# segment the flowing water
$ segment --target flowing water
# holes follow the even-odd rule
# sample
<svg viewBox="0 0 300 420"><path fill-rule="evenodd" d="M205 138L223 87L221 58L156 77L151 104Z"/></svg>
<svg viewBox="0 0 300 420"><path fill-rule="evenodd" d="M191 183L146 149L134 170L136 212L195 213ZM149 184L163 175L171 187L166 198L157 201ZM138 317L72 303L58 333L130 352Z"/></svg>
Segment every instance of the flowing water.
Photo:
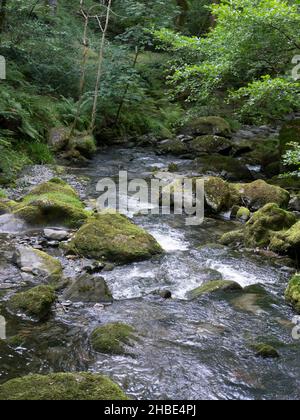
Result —
<svg viewBox="0 0 300 420"><path fill-rule="evenodd" d="M289 261L247 251L232 250L217 243L221 234L236 228L237 222L207 218L202 226L194 227L186 226L184 216L136 216L133 220L152 234L166 251L163 256L152 260L116 268L103 274L115 297L113 305L102 307L75 303L66 312L58 305L54 315L48 323L38 326L24 320L14 318L7 314L9 336L21 333L29 337L27 346L13 348L2 342L0 348L0 381L32 372L87 370L107 374L122 386L132 398L145 399L300 399L300 342L292 339L294 313L284 300L284 291L293 269ZM117 177L119 170L127 170L131 178L151 178L154 168L162 169L175 162L182 174L193 175L193 168L190 161L177 160L172 157L159 157L150 150L116 148L100 153L84 168L68 168L64 178L79 190L83 199L97 199L96 184L103 177ZM91 353L87 336L98 324L120 321L133 325L139 333L140 340L128 356L114 356ZM10 219L0 218L1 245L0 302L19 287L24 278L4 257L9 251L11 243L24 240L35 243L34 234ZM192 302L187 299L187 292L209 280L219 278L237 281L243 287L259 284L265 288L263 296L252 291L246 294L208 295ZM257 358L249 346L254 341L268 341L278 348L281 358L274 360ZM36 168L25 175L19 188L20 192L36 182L53 175L49 169L42 171ZM45 250L60 258L68 275L77 271L84 262L69 261L56 249ZM174 299L165 300L154 294L158 290L171 290Z"/></svg>

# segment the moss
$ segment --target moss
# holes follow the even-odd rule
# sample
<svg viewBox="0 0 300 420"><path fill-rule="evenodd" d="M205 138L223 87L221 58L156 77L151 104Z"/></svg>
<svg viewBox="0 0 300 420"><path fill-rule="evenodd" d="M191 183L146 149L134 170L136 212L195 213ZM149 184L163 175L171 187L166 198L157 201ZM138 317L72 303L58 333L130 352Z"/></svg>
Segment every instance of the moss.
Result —
<svg viewBox="0 0 300 420"><path fill-rule="evenodd" d="M240 203L248 207L253 210L257 210L265 205L269 203L276 203L280 207L287 208L290 200L290 196L287 191L279 187L269 184L262 180L258 180L251 183L245 184L232 184L231 187L232 191L237 193L240 198Z"/></svg>
<svg viewBox="0 0 300 420"><path fill-rule="evenodd" d="M76 150L77 151L82 155L87 158L89 158L93 156L97 150L96 142L94 136L88 134L82 133L77 136L73 137L69 142L69 143L68 147L72 150Z"/></svg>
<svg viewBox="0 0 300 420"><path fill-rule="evenodd" d="M232 204L231 199L230 189L228 183L220 178L216 177L210 177L205 180L205 199L207 207L211 209L215 212L218 213L221 211L229 210Z"/></svg>
<svg viewBox="0 0 300 420"><path fill-rule="evenodd" d="M280 132L279 138L280 142L280 150L281 154L285 153L288 148L288 144L292 142L300 144L300 119L294 119L296 120L289 121L284 124Z"/></svg>
<svg viewBox="0 0 300 420"><path fill-rule="evenodd" d="M123 263L127 263L147 259L155 255L162 253L162 249L155 239L143 229L132 223L129 219L122 215L117 213L107 213L109 212L96 215L90 218L86 224L75 234L70 243L63 245L65 249L76 254L89 258L100 259L104 259L110 262Z"/></svg>
<svg viewBox="0 0 300 420"><path fill-rule="evenodd" d="M179 139L173 139L165 141L159 145L158 150L161 154L171 154L175 156L181 156L187 154L189 150L188 149L187 145L184 143Z"/></svg>
<svg viewBox="0 0 300 420"><path fill-rule="evenodd" d="M74 302L90 302L88 303L112 302L113 298L111 293L104 279L100 277L95 277L91 275L87 274L83 274L74 280L70 287L64 292L64 299L73 301Z"/></svg>
<svg viewBox="0 0 300 420"><path fill-rule="evenodd" d="M66 183L58 178L54 178L48 182L42 184L33 189L30 194L24 197L22 201L14 210L15 215L23 219L28 223L34 225L60 224L69 227L78 227L84 223L88 216L88 214L84 209L84 205L80 200L76 191Z"/></svg>
<svg viewBox="0 0 300 420"><path fill-rule="evenodd" d="M245 207L242 207L237 211L236 218L244 222L248 221L250 219L251 215L251 213L249 209Z"/></svg>
<svg viewBox="0 0 300 420"><path fill-rule="evenodd" d="M244 181L250 181L254 179L249 169L242 163L238 159L228 156L224 156L217 154L206 156L195 159L194 163L196 168L199 172L204 174L216 176L220 176L226 180L235 182L243 180Z"/></svg>
<svg viewBox="0 0 300 420"><path fill-rule="evenodd" d="M56 296L53 287L41 285L33 288L25 292L18 293L13 296L10 300L8 304L10 309L17 311L23 311L26 315L35 317L39 320L42 320L50 314L51 307L55 300Z"/></svg>
<svg viewBox="0 0 300 420"><path fill-rule="evenodd" d="M7 194L1 189L0 190L0 199L3 199L7 198Z"/></svg>
<svg viewBox="0 0 300 420"><path fill-rule="evenodd" d="M213 153L228 154L233 147L231 141L226 138L214 135L208 135L204 136L196 137L189 145L192 151L199 154L206 153Z"/></svg>
<svg viewBox="0 0 300 420"><path fill-rule="evenodd" d="M280 253L285 253L289 254L294 257L299 257L300 249L300 222L296 222L290 229L286 231L279 232L273 236L270 245L271 250Z"/></svg>
<svg viewBox="0 0 300 420"><path fill-rule="evenodd" d="M48 138L48 144L50 148L53 152L58 152L62 150L67 146L69 138L70 132L70 130L65 127L55 127L50 130Z"/></svg>
<svg viewBox="0 0 300 420"><path fill-rule="evenodd" d="M189 292L188 291L187 297L190 299L196 299L206 294L211 293L222 291L223 292L238 291L242 290L241 286L237 283L232 281L218 280L216 281L211 281Z"/></svg>
<svg viewBox="0 0 300 420"><path fill-rule="evenodd" d="M168 167L168 172L178 172L179 170L179 166L175 163L170 163Z"/></svg>
<svg viewBox="0 0 300 420"><path fill-rule="evenodd" d="M296 312L300 314L300 275L296 274L290 281L285 293L285 297L287 301L287 302L291 303L294 308Z"/></svg>
<svg viewBox="0 0 300 420"><path fill-rule="evenodd" d="M0 400L69 400L73 401L82 400L127 400L128 398L118 385L105 376L88 373L56 373L48 375L33 375L10 380L0 386Z"/></svg>
<svg viewBox="0 0 300 420"><path fill-rule="evenodd" d="M7 213L11 213L15 207L16 207L17 203L8 199L4 198L0 198L0 215L7 214Z"/></svg>
<svg viewBox="0 0 300 420"><path fill-rule="evenodd" d="M54 285L61 281L63 273L63 269L61 264L59 260L40 250L35 249L30 247L20 246L16 249L15 258L17 265L20 267L18 268L27 267L31 268L33 273L38 276L43 280Z"/></svg>
<svg viewBox="0 0 300 420"><path fill-rule="evenodd" d="M128 325L121 323L112 323L96 328L93 332L91 336L91 342L92 346L95 351L100 353L115 354L126 354L126 350L124 346L132 346L134 341L137 341L134 328Z"/></svg>
<svg viewBox="0 0 300 420"><path fill-rule="evenodd" d="M279 354L275 348L268 344L264 343L256 343L258 344L254 344L250 347L255 351L257 357L268 358L278 358L280 357Z"/></svg>
<svg viewBox="0 0 300 420"><path fill-rule="evenodd" d="M297 220L295 215L280 208L279 208L277 204L271 203L265 206L254 214L246 225L244 233L245 242L246 246L255 247L265 247L269 246L275 231L276 232L288 229L295 224Z"/></svg>
<svg viewBox="0 0 300 420"><path fill-rule="evenodd" d="M233 245L242 244L244 241L244 231L242 230L236 230L238 231L233 231L226 233L222 236L220 240L221 244L226 245L226 246Z"/></svg>
<svg viewBox="0 0 300 420"><path fill-rule="evenodd" d="M274 177L268 181L270 184L278 186L289 191L299 191L300 189L300 177L290 176L279 177L281 176L278 177Z"/></svg>
<svg viewBox="0 0 300 420"><path fill-rule="evenodd" d="M220 117L216 116L209 116L207 117L203 117L195 118L186 124L183 131L189 134L196 135L218 135L222 136L227 137L231 136L231 128L227 121Z"/></svg>

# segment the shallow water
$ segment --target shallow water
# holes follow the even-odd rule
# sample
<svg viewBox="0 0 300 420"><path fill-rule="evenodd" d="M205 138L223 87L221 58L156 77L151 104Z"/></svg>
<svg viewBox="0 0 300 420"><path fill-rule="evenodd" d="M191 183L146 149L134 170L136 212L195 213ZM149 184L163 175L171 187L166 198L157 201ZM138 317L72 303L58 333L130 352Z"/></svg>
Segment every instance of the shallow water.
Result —
<svg viewBox="0 0 300 420"><path fill-rule="evenodd" d="M183 216L163 216L134 216L135 222L147 229L159 242L166 252L163 256L152 260L116 268L103 274L113 293L115 300L113 305L102 308L84 304L72 305L66 313L58 305L55 315L41 330L31 324L8 315L8 332L10 336L25 330L27 337L26 344L17 349L0 348L0 381L31 372L42 372L86 369L107 374L119 383L132 398L162 399L300 399L300 343L292 340L292 321L294 313L284 302L284 291L292 270L288 262L244 251L237 251L218 245L218 239L222 233L232 230L237 224L228 220L206 219L203 225L196 227L187 227ZM131 178L140 177L147 179L152 175L153 168L167 168L171 162L178 163L181 174L192 174L193 170L190 161L175 160L171 157L159 157L146 149L122 149L118 148L98 154L86 168L67 169L66 178L74 180L78 177L88 177L89 181L81 186L81 195L87 199L97 199L96 184L102 177L117 176L120 170L128 170ZM96 325L113 321L121 321L134 325L142 339L127 356L94 355L89 350L88 335ZM187 292L209 280L221 277L226 280L233 280L244 286L262 284L267 292L267 298L262 301L256 293L207 296L192 302L187 299ZM277 360L257 359L249 347L252 342L261 340L275 343L282 357ZM69 262L56 250L49 251L60 257L68 274L77 269L82 262ZM173 300L164 300L154 293L158 290L171 290ZM0 299L5 300L11 291L6 292ZM4 276L0 273L0 285Z"/></svg>

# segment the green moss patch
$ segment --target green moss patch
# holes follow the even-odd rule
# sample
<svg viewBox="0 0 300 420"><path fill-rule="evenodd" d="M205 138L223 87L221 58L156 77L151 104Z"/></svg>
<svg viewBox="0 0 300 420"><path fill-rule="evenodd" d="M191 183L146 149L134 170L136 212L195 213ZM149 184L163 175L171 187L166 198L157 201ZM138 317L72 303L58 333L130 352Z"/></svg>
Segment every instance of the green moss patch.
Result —
<svg viewBox="0 0 300 420"><path fill-rule="evenodd" d="M11 380L1 385L0 386L0 400L70 400L74 401L81 400L127 400L128 398L118 385L105 376L88 373L56 373L44 376L42 375L33 375Z"/></svg>
<svg viewBox="0 0 300 420"><path fill-rule="evenodd" d="M138 340L134 328L128 325L121 323L112 323L96 328L93 332L91 336L91 342L92 346L95 351L100 353L117 354L125 354L126 350L125 346L133 346L134 342Z"/></svg>
<svg viewBox="0 0 300 420"><path fill-rule="evenodd" d="M291 303L296 311L300 314L300 275L296 274L290 281L285 293L285 297L287 301L287 302Z"/></svg>

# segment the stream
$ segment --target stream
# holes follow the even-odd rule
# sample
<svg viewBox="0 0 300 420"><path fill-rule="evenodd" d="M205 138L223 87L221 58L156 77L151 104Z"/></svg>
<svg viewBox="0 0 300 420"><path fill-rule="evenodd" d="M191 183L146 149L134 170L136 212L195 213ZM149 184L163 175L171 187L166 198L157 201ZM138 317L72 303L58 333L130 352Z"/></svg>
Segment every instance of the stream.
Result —
<svg viewBox="0 0 300 420"><path fill-rule="evenodd" d="M21 333L28 336L28 346L14 348L0 341L0 383L12 378L34 372L89 370L96 373L104 373L120 384L127 394L134 399L171 399L175 400L218 399L300 399L300 343L292 338L294 312L284 301L284 290L294 269L290 260L259 254L249 250L235 250L219 245L218 240L222 234L233 229L239 223L225 219L207 218L201 226L186 226L184 216L134 215L133 221L149 231L158 241L165 251L164 255L151 260L120 267L98 274L105 278L116 300L109 306L89 305L80 303L71 305L67 312L57 305L51 318L47 323L38 325L6 313L2 305L8 297L22 286L25 277L9 260L11 244L24 243L32 246L42 244L42 231L28 229L21 223L6 215L0 217L0 310L6 317L8 338ZM83 200L97 199L96 184L102 177L117 177L120 170L127 170L131 178L150 179L154 168L162 169L175 162L181 174L193 175L191 161L177 159L171 156L158 156L148 148L123 148L119 146L101 151L84 167L66 167L61 177L77 189ZM141 339L126 357L91 353L88 336L98 324L120 321L133 325ZM188 301L186 293L216 276L239 283L243 287L260 284L266 291L267 299L261 300L256 293L234 294L222 298L218 295L207 295L195 301ZM57 176L51 167L36 166L27 168L19 179L11 198L18 198L36 184ZM44 251L59 258L68 277L78 273L88 261L67 259L58 248L45 245ZM256 357L248 343L267 340L277 345L281 359L264 359ZM171 290L173 298L166 300L155 294L155 290Z"/></svg>

